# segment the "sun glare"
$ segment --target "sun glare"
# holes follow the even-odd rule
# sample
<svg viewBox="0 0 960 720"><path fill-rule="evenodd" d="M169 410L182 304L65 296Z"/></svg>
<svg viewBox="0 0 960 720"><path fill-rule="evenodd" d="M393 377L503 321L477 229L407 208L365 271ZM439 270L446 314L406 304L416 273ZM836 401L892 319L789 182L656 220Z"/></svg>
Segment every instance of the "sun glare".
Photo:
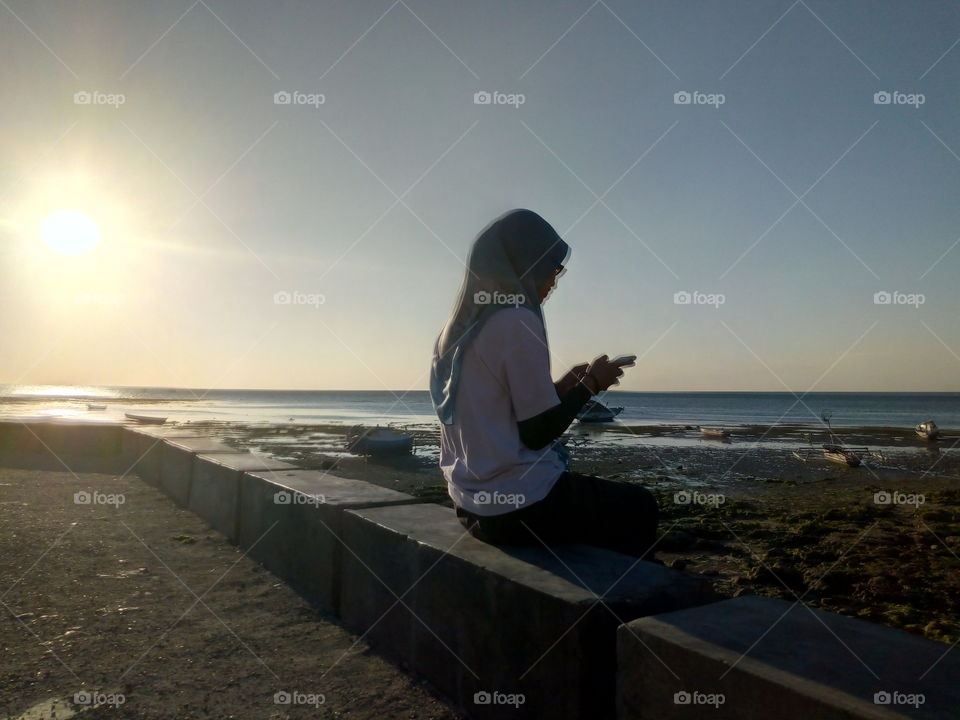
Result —
<svg viewBox="0 0 960 720"><path fill-rule="evenodd" d="M49 248L62 255L75 256L84 254L90 251L99 244L101 237L100 229L94 220L80 212L72 210L61 210L53 213L44 219L40 226L41 235Z"/></svg>

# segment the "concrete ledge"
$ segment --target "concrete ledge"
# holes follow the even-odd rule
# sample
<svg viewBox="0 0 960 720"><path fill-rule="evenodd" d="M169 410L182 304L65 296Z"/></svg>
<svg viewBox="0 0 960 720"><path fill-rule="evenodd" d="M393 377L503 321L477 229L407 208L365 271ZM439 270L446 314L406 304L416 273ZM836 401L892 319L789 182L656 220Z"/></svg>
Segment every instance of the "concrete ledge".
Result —
<svg viewBox="0 0 960 720"><path fill-rule="evenodd" d="M603 549L579 545L556 547L552 552L542 547L497 547L480 542L465 532L451 509L432 504L418 505L350 511L344 514L341 537L350 551L343 554L341 613L343 621L373 645L434 684L472 717L610 718L614 714L616 626L637 617L716 600L707 580ZM522 707L475 703L475 693L524 694Z"/></svg>
<svg viewBox="0 0 960 720"><path fill-rule="evenodd" d="M344 551L339 538L342 513L347 509L417 502L412 496L362 481L342 478L321 471L296 470L276 472L246 472L240 478L239 545L269 570L295 587L301 594L327 612L338 613L340 604L340 567Z"/></svg>
<svg viewBox="0 0 960 720"><path fill-rule="evenodd" d="M781 720L829 720L917 718L944 720L960 714L960 655L948 652L949 646L880 625L817 610L776 599L744 596L706 606L637 620L618 630L618 720L697 718L767 720L773 716ZM723 705L708 704L711 695L723 694ZM924 696L923 705L907 704L918 693ZM890 704L875 703L889 697L878 693L889 693Z"/></svg>
<svg viewBox="0 0 960 720"><path fill-rule="evenodd" d="M209 437L171 437L167 436L160 447L159 464L159 484L161 489L182 507L186 507L189 501L194 459L198 454L229 453L235 454L247 451L239 451L223 442Z"/></svg>
<svg viewBox="0 0 960 720"><path fill-rule="evenodd" d="M102 421L98 422L26 419L22 421L12 420L0 421L0 459L5 463L15 465L28 464L32 467L62 470L115 472L122 464L121 457L122 424Z"/></svg>
<svg viewBox="0 0 960 720"><path fill-rule="evenodd" d="M225 535L234 543L238 542L238 521L240 502L240 482L242 474L247 471L275 471L296 469L294 465L257 454L243 453L199 454L193 461L188 508L204 519L215 529Z"/></svg>
<svg viewBox="0 0 960 720"><path fill-rule="evenodd" d="M164 438L196 438L207 437L200 430L194 431L181 428L158 426L124 426L121 440L121 452L126 469L137 474L150 484L160 485L160 457Z"/></svg>

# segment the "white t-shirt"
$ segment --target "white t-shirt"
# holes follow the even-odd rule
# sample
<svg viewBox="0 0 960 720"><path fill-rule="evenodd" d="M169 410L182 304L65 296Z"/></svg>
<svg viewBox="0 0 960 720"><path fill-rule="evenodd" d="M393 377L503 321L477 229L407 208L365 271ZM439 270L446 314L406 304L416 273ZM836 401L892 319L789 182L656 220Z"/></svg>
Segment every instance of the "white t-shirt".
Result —
<svg viewBox="0 0 960 720"><path fill-rule="evenodd" d="M487 320L465 351L455 400L455 422L450 425L441 424L440 464L451 497L456 504L477 515L488 516L503 514L544 498L566 467L550 444L541 450L531 450L520 440L517 422L536 416L560 402L550 374L549 356L543 324L533 311L524 306L499 310Z"/></svg>

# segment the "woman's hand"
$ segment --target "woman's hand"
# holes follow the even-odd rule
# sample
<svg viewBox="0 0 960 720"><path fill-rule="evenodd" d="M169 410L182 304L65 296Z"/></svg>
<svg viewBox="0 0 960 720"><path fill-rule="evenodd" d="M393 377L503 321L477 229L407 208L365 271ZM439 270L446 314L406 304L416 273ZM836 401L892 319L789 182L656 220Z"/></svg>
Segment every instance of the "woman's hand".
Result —
<svg viewBox="0 0 960 720"><path fill-rule="evenodd" d="M622 366L611 362L606 354L604 354L593 361L586 374L593 378L598 386L597 392L601 392L614 385L619 384L619 379L623 374Z"/></svg>
<svg viewBox="0 0 960 720"><path fill-rule="evenodd" d="M582 380L588 369L589 363L583 363L575 366L563 376L560 380L555 383L556 390L559 397L562 398Z"/></svg>

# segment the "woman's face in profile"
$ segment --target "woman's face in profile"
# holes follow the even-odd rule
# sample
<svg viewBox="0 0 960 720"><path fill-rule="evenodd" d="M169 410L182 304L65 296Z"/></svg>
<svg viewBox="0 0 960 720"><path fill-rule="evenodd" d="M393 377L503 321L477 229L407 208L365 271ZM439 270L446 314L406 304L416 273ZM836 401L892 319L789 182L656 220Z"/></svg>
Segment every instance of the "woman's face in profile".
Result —
<svg viewBox="0 0 960 720"><path fill-rule="evenodd" d="M547 298L556 285L558 278L564 273L565 268L561 265L550 278L538 289L538 301L542 304Z"/></svg>

